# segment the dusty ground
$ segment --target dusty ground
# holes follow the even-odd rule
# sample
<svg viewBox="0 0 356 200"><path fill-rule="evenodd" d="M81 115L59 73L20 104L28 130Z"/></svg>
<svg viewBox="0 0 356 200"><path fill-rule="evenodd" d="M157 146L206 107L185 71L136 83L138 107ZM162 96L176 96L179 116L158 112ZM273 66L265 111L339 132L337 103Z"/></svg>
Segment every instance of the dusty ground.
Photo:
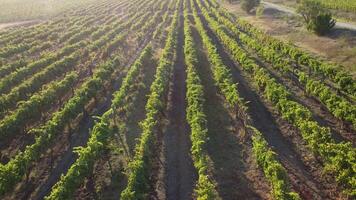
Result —
<svg viewBox="0 0 356 200"><path fill-rule="evenodd" d="M174 67L171 89L169 97L168 115L168 126L164 133L163 141L164 147L164 157L165 191L165 198L161 199L178 200L182 199L187 200L192 199L194 187L197 177L196 171L194 167L190 152L191 146L190 135L191 131L186 120L186 81L185 83L186 77L183 47L184 40L183 25L183 13L180 19L178 36L177 53L177 58Z"/></svg>
<svg viewBox="0 0 356 200"><path fill-rule="evenodd" d="M41 22L41 20L25 20L27 21L22 21L7 23L0 23L0 32L3 29L11 27L19 26L24 25L31 25Z"/></svg>
<svg viewBox="0 0 356 200"><path fill-rule="evenodd" d="M239 4L233 4L223 3L224 7L236 15L246 20L265 31L269 34L285 41L289 41L300 47L305 49L310 52L323 58L340 64L345 66L345 69L350 71L356 76L356 54L356 32L342 29L335 29L328 35L323 37L319 37L307 31L301 22L297 17L288 15L286 14L270 8L264 10L263 16L257 17L254 15L249 15L240 9Z"/></svg>

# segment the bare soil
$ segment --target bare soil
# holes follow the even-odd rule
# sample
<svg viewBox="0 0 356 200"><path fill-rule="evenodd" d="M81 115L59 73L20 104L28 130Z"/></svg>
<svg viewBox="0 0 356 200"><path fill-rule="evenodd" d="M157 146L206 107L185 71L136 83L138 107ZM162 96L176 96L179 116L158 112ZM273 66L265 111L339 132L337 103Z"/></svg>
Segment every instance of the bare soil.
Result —
<svg viewBox="0 0 356 200"><path fill-rule="evenodd" d="M113 85L108 93L99 95L100 97L97 102L92 101L87 107L91 111L90 114L84 114L77 118L79 124L74 127L80 127L72 132L64 131L63 134L59 135L54 146L45 152L41 159L34 164L30 170L31 171L29 182L23 181L17 185L13 193L2 198L7 199L43 199L50 191L52 187L59 179L61 175L66 173L70 166L75 162L77 155L73 152L73 148L77 146L85 146L89 136L89 130L94 124L94 118L91 116L100 116L108 109L111 104L111 100L112 92L118 90L120 85L123 73L123 70L118 70L116 76L117 78ZM131 65L138 55L142 48L141 46L133 56L126 61L127 65Z"/></svg>
<svg viewBox="0 0 356 200"><path fill-rule="evenodd" d="M332 132L332 136L335 140L339 142L344 141L350 141L354 144L356 144L356 137L352 128L351 124L343 122L332 115L328 110L319 100L314 97L307 95L304 91L304 87L295 79L291 79L285 75L283 75L273 68L270 63L265 62L255 54L251 53L254 57L256 62L265 68L278 82L282 84L292 93L293 99L307 108L313 113L313 117L320 125L325 126L330 128Z"/></svg>
<svg viewBox="0 0 356 200"><path fill-rule="evenodd" d="M126 120L127 128L127 133L125 137L126 144L129 148L129 156L128 156L111 152L109 148L104 156L96 163L92 180L90 178L86 179L85 183L77 190L76 199L86 199L87 197L91 197L91 199L119 199L121 193L127 183L127 178L124 173L124 170L127 166L128 159L134 157L134 148L140 136L141 130L138 122L144 120L145 116L145 107L151 83L153 82L155 70L157 63L155 59L152 59L145 61L141 78L144 84L138 88L137 95L133 100L132 104L134 108ZM124 148L121 143L115 140L111 143L119 148Z"/></svg>
<svg viewBox="0 0 356 200"><path fill-rule="evenodd" d="M208 124L208 132L209 138L207 147L211 162L210 168L214 181L216 182L219 195L222 199L270 199L270 188L262 173L256 164L251 152L251 144L244 142L244 129L241 123L234 120L225 104L224 100L219 94L212 77L211 66L206 56L206 52L204 51L201 39L195 28L193 28L193 35L196 43L199 55L199 64L197 67L204 86L205 100L205 112L207 116Z"/></svg>
<svg viewBox="0 0 356 200"><path fill-rule="evenodd" d="M170 86L170 90L168 100L168 104L167 117L168 123L163 135L164 168L163 172L164 176L164 194L160 195L160 199L177 200L188 200L193 198L193 192L197 176L190 153L191 146L190 135L190 129L186 119L186 77L183 48L184 41L183 24L183 15L181 15L179 21L178 29L177 54L173 72L172 83Z"/></svg>
<svg viewBox="0 0 356 200"><path fill-rule="evenodd" d="M230 67L234 78L237 82L240 95L242 97L249 102L249 112L256 128L257 128L263 133L265 138L274 151L278 154L278 157L289 173L288 172L289 177L292 181L293 188L305 199L336 199L340 198L340 193L335 186L336 184L329 180L322 174L322 168L320 162L311 155L297 130L296 130L279 116L273 109L271 105L262 98L263 95L256 91L247 75L242 72L240 67L232 61L214 34L208 29L209 36L210 36L218 47L218 51L222 57L225 64Z"/></svg>

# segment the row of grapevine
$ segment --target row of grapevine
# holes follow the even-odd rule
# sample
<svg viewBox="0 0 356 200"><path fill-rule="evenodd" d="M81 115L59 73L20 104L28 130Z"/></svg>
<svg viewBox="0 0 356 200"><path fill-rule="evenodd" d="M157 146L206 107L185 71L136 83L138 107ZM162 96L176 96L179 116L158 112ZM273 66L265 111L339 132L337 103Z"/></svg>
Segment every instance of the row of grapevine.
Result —
<svg viewBox="0 0 356 200"><path fill-rule="evenodd" d="M40 46L35 46L29 50L29 52L33 51L42 55L33 57L30 55L28 55L24 58L22 58L13 62L9 62L5 65L0 68L0 78L1 78L8 75L16 70L21 70L25 67L30 65L31 62L36 62L33 60L41 60L47 56L52 54L45 54L47 53L42 51L55 45L61 49L61 46L67 46L63 44L65 41L70 39L71 35L75 35L73 34L79 31L79 29L84 29L84 26L78 26L76 30L71 31L70 29L69 31L57 39L60 41L54 42L46 42L44 43ZM106 32L99 32L105 27L103 27L98 30L98 32L93 32L91 36L92 40L97 40L101 35L105 33ZM111 26L107 25L106 24L105 28L111 27L113 30L113 28L119 26L116 24L112 24ZM40 52L38 52L38 48L40 48ZM117 19L114 16L113 19ZM83 20L87 20L86 18Z"/></svg>
<svg viewBox="0 0 356 200"><path fill-rule="evenodd" d="M273 67L282 72L290 75L294 75L298 77L300 81L299 83L303 85L305 92L312 95L321 101L332 114L337 118L342 120L347 121L353 124L354 128L356 128L356 106L352 104L344 98L337 95L328 86L324 84L320 81L316 81L305 73L297 69L294 69L288 59L284 58L282 54L276 51L272 48L258 41L244 33L240 32L234 24L226 18L215 12L216 14L215 16L218 21L213 20L215 24L220 23L224 24L227 27L234 33L234 37L238 38L242 42L246 44L249 47L256 50L261 57L271 63L272 63ZM208 12L203 6L202 12Z"/></svg>
<svg viewBox="0 0 356 200"><path fill-rule="evenodd" d="M8 110L14 107L18 102L22 100L26 100L28 96L42 87L44 82L52 81L56 75L63 74L67 72L73 68L78 62L81 56L80 47L81 45L76 46L78 51L71 56L65 57L61 60L50 65L46 68L25 81L23 81L19 86L15 87L7 94L3 94L0 98L0 102L1 108L0 112L3 114Z"/></svg>
<svg viewBox="0 0 356 200"><path fill-rule="evenodd" d="M15 71L10 74L2 79L1 78L0 85L0 93L2 94L10 92L13 87L20 83L26 78L43 69L49 68L49 66L58 65L60 62L60 64L65 63L65 60L69 57L73 57L73 55L78 54L78 51L81 51L82 47L83 47L88 43L82 42L76 44L68 46L65 47L58 52L53 54L52 53L41 59L32 63L28 64L28 66L24 67L17 71ZM56 60L61 59L58 61Z"/></svg>
<svg viewBox="0 0 356 200"><path fill-rule="evenodd" d="M167 94L173 66L173 61L175 57L175 51L177 39L178 8L173 16L173 20L170 26L168 37L157 67L155 78L150 88L150 92L146 106L146 116L145 120L141 122L142 130L140 141L136 146L134 158L129 162L129 171L127 187L125 189L121 194L121 199L145 199L149 189L149 175L153 154L156 135L159 128L159 124L161 117L159 113L165 109L165 99ZM179 3L181 1L177 1L177 6Z"/></svg>
<svg viewBox="0 0 356 200"><path fill-rule="evenodd" d="M267 71L259 66L239 45L235 40L225 33L222 25L217 26L211 21L211 17L205 13L204 16L212 30L213 30L225 47L230 53L234 60L240 63L243 69L247 72L253 75L253 79L265 96L274 106L280 113L282 117L299 129L303 138L306 142L311 150L322 158L324 163L324 169L334 174L337 182L345 188L344 192L351 196L356 196L355 190L356 186L355 178L356 152L351 143L349 142L336 143L331 137L330 129L320 126L316 121L312 119L312 113L302 105L292 100L291 96L284 86L280 84L273 78L269 75ZM198 0L199 8L201 5Z"/></svg>
<svg viewBox="0 0 356 200"><path fill-rule="evenodd" d="M153 35L153 39L154 39L158 40L161 35L162 37L163 26L164 28L165 22L166 24L169 19L169 12L167 12L162 16L162 20L161 22L157 27Z"/></svg>
<svg viewBox="0 0 356 200"><path fill-rule="evenodd" d="M274 49L276 51L281 51L284 55L289 57L297 63L301 65L307 66L307 68L311 70L317 74L327 77L336 84L337 84L340 90L352 96L354 96L356 92L356 82L351 75L342 70L344 68L334 63L329 63L319 58L313 56L303 50L298 48L291 44L283 42L264 33L264 32L253 26L244 20L239 18L234 20L235 24L245 32L257 38L259 42ZM223 15L232 19L233 17L225 9L219 8L219 12ZM209 0L214 1L216 0Z"/></svg>
<svg viewBox="0 0 356 200"><path fill-rule="evenodd" d="M0 98L0 104L2 108L2 112L14 105L20 100L25 100L28 95L32 93L32 91L36 91L35 90L27 80L27 84L23 83L17 87L13 89L12 89L10 93L6 95L2 95ZM58 53L59 55L57 56L61 56L68 52L69 53L80 49L86 45L87 43L82 42L78 43L79 44L69 46ZM44 65L48 62L40 60L32 65L26 66L28 67L23 69L25 70L19 70L25 74L27 70L28 72L28 68L31 68L31 66L35 67L39 66ZM52 64L52 66L61 63L61 61L59 61Z"/></svg>
<svg viewBox="0 0 356 200"><path fill-rule="evenodd" d="M52 187L52 191L45 199L68 199L72 197L74 192L82 182L91 172L95 162L101 154L107 143L109 138L110 138L115 134L111 124L113 118L118 117L115 113L117 108L121 108L128 112L125 99L126 95L129 95L128 92L135 83L144 64L144 61L148 59L152 56L152 50L150 46L145 48L140 56L130 68L119 90L114 95L114 100L112 103L111 108L103 114L95 124L91 132L89 140L86 147L80 147L75 149L75 151L79 156L75 163L70 168L66 174Z"/></svg>
<svg viewBox="0 0 356 200"><path fill-rule="evenodd" d="M39 40L52 39L58 37L58 33L60 33L64 30L68 29L70 27L74 27L68 30L74 30L72 29L79 26L77 25L91 26L98 20L94 17L82 16L83 17L78 17L71 19L76 23L71 24L66 22L60 23L53 23L49 25L42 26L38 25L32 32L27 33L18 35L17 37L12 37L15 35L17 35L17 32L13 33L13 35L5 41L6 46L1 48L1 52L6 52L6 50L11 51L12 48L15 48L24 44L28 44L27 45L31 44L32 45L28 47L33 47L36 45L41 45L35 41ZM101 11L99 13L98 10L96 14L97 16L101 15L106 14ZM76 33L80 31L80 29L77 29ZM20 32L24 30L20 29L19 32ZM67 36L69 35L67 34L63 34ZM3 40L5 39L4 37Z"/></svg>
<svg viewBox="0 0 356 200"><path fill-rule="evenodd" d="M205 199L212 200L218 198L218 194L215 188L216 187L209 177L207 168L209 159L207 152L206 145L208 138L207 119L204 110L204 105L205 101L204 96L204 88L196 68L198 64L198 58L195 44L192 36L191 29L188 19L188 14L186 2L184 0L184 49L187 77L186 81L187 85L187 90L186 94L187 98L187 112L186 117L191 129L191 134L190 138L192 143L191 152L194 165L198 174L198 180L195 187L195 191L197 195L197 199Z"/></svg>
<svg viewBox="0 0 356 200"><path fill-rule="evenodd" d="M269 148L267 143L263 138L261 133L257 129L253 128L250 121L250 117L248 113L248 108L245 101L239 96L236 85L233 81L231 73L228 68L224 65L215 45L209 37L204 27L202 22L198 16L196 9L194 9L193 12L196 25L204 46L207 51L209 61L211 64L215 83L225 98L228 103L229 107L233 109L233 111L238 113L238 117L243 120L245 127L252 136L255 156L260 167L262 168L267 179L272 184L272 193L275 199L299 199L297 194L290 191L289 182L287 178L285 169L282 166ZM253 131L249 131L251 126Z"/></svg>
<svg viewBox="0 0 356 200"><path fill-rule="evenodd" d="M356 13L356 2L352 0L318 0L313 0L313 1L319 2L324 6L328 8L341 10L348 11Z"/></svg>
<svg viewBox="0 0 356 200"><path fill-rule="evenodd" d="M166 36L167 36L167 31L164 27L171 23L172 17L172 12L173 14L176 8L176 3L175 5L174 1L171 1L171 2L168 8L169 12L162 16L163 20L162 21L157 27L153 35L153 39L155 39L158 44L162 44L162 41L164 41Z"/></svg>
<svg viewBox="0 0 356 200"><path fill-rule="evenodd" d="M61 74L52 69L59 69L63 71L65 69L69 67L74 67L74 63L68 64L64 66L58 67L61 62L56 62L48 67L43 71L42 71L12 90L9 94L0 97L0 105L2 105L3 112L15 105L20 100L25 100L29 94L31 94L41 87L44 82L38 78L44 75L50 78L47 80L51 80L54 77L53 74L57 75ZM100 41L100 47L106 44L114 35L113 33L117 33L121 30L125 28L132 21L128 20L125 24L114 29L110 32L98 39L97 41ZM89 49L92 51L99 47L98 43L94 41L92 45L89 45ZM115 42L121 42L126 34L119 34ZM77 48L80 52L81 46L85 46L83 42L78 44L82 45ZM77 50L74 48L68 48L70 49ZM109 34L112 37L108 37ZM112 48L113 51L116 48ZM89 52L86 53L89 54Z"/></svg>
<svg viewBox="0 0 356 200"><path fill-rule="evenodd" d="M260 132L256 128L252 128L253 134L252 138L253 144L253 152L258 164L262 169L267 179L272 185L272 193L273 197L277 200L302 200L297 193L291 191L287 174L287 172L283 166L280 163L276 157L276 154L269 148L267 143Z"/></svg>
<svg viewBox="0 0 356 200"><path fill-rule="evenodd" d="M60 28L62 24L65 25L68 18L64 18L58 17L60 18L55 20L51 22L46 22L39 24L35 26L30 26L29 28L13 29L13 31L9 31L6 35L2 35L0 40L0 44L10 44L15 45L20 43L24 41L29 42L34 40L32 39L38 39L52 33L52 30L56 30L56 27ZM104 14L110 11L113 8L107 8L105 9L93 9L89 12L81 13L73 13L69 18L73 21L67 25L71 26L80 23L80 20L85 18L92 19L83 25L88 25L95 22L97 20L93 20L96 16ZM66 12L62 14L68 15L70 14ZM96 6L98 5L93 5Z"/></svg>
<svg viewBox="0 0 356 200"><path fill-rule="evenodd" d="M111 15L104 17L108 12L98 12L95 17L91 17L87 16L78 18L73 20L76 23L68 23L68 20L61 22L63 23L56 24L57 27L46 28L46 31L42 34L37 35L29 38L25 40L20 40L18 39L10 41L8 45L1 50L5 53L11 52L16 53L16 57L22 56L20 57L26 56L27 59L32 58L31 53L37 52L34 55L42 54L43 52L39 52L35 50L45 50L51 47L56 48L72 44L78 41L93 31L90 29L97 29L96 23L100 24L104 23L104 24L112 19L116 19L116 15ZM10 60L13 60L8 54L5 58L7 65L11 64ZM40 40L45 40L48 39L53 42L45 44L37 42ZM27 47L19 49L23 44ZM58 36L61 31L62 33L61 37ZM25 51L23 54L19 55L20 52ZM21 49L22 51L17 51ZM12 51L17 50L16 52ZM17 43L22 42L19 44Z"/></svg>
<svg viewBox="0 0 356 200"><path fill-rule="evenodd" d="M39 113L27 112L21 107L13 113L0 122L1 137L8 136L11 134L19 133L22 128L23 128L25 124L32 120L35 116L40 117L42 116L37 114ZM16 90L12 93L10 93L10 96L4 96L9 98L5 98L3 103L13 103L15 99L10 97L19 97L19 93L24 95L29 94L29 90L33 90L41 86L40 81L45 78L49 80L55 76L53 75L59 73L56 69L65 70L67 66L73 66L74 64L67 65L59 67L55 65L54 67L47 70L41 72L32 77L29 82L22 84L27 87L20 87L19 86L20 90ZM114 47L111 48L112 51L116 49L118 44L123 41L128 33L127 32L118 35L114 41L117 43ZM38 110L40 111L45 109L47 104L46 102L36 102L38 108L42 108ZM25 117L24 115L19 116L18 113L26 113L32 116L34 117ZM28 105L32 105L34 100L39 100L37 99L30 99L27 103ZM110 43L102 50L104 51L110 47L111 43ZM47 92L42 95L47 96ZM42 99L46 99L46 97L42 97ZM44 78L40 79L42 75ZM143 21L142 19L137 22Z"/></svg>
<svg viewBox="0 0 356 200"><path fill-rule="evenodd" d="M45 32L29 38L25 40L21 40L17 38L7 42L7 46L1 48L1 51L7 53L5 52L16 50L16 48L21 47L21 45L26 44L26 48L19 51L13 52L17 54L12 55L8 55L2 59L2 61L0 69L2 70L10 65L15 62L16 62L18 58L29 60L30 58L33 59L42 55L46 52L52 48L56 47L61 44L61 40L68 38L68 33L71 33L72 29L77 26L72 27L67 25L66 23L61 23L61 24L56 25L60 27L46 28ZM87 20L83 16L82 18L78 18L72 21L81 20ZM52 42L38 42L41 40L46 40Z"/></svg>
<svg viewBox="0 0 356 200"><path fill-rule="evenodd" d="M49 109L54 105L61 100L62 97L69 91L73 90L74 85L78 75L73 72L64 77L64 79L59 82L54 82L48 86L45 90L43 90L38 94L33 95L28 101L22 102L19 104L17 109L13 112L0 121L0 125L1 139L7 136L14 135L22 129L26 129L26 125L30 122L37 121L41 120L42 115L40 114Z"/></svg>
<svg viewBox="0 0 356 200"><path fill-rule="evenodd" d="M81 112L86 112L85 107L90 101L94 97L100 92L98 91L105 89L105 84L109 82L108 78L112 74L119 63L119 58L113 58L105 63L101 64L95 72L92 78L84 82L80 88L76 90L74 96L69 99L62 109L54 113L52 118L39 128L33 129L29 132L36 135L35 143L26 147L24 151L18 154L5 165L0 165L0 195L6 192L14 186L14 184L21 180L23 176L27 171L31 163L39 159L44 149L45 149L54 142L55 137L63 131Z"/></svg>
<svg viewBox="0 0 356 200"><path fill-rule="evenodd" d="M31 163L39 159L44 150L53 142L57 135L61 133L65 127L81 113L85 111L85 106L92 98L96 96L101 88L103 88L105 83L118 65L119 59L113 59L101 65L94 73L93 77L82 84L80 88L76 90L74 95L60 110L53 114L52 118L39 128L31 130L32 134L36 134L35 143L26 147L24 151L20 152L5 165L0 165L0 194L3 194L13 188L15 184L21 180L23 176L27 173L28 169L31 165Z"/></svg>

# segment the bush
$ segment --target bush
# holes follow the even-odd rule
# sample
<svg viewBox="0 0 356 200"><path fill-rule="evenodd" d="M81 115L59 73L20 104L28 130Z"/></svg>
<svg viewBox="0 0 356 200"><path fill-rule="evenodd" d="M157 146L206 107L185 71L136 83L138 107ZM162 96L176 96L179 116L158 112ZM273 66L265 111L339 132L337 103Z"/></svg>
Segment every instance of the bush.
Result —
<svg viewBox="0 0 356 200"><path fill-rule="evenodd" d="M309 31L312 31L318 35L324 35L329 32L335 26L336 22L332 17L332 15L330 11L322 7L320 3L318 2L307 0L301 0L299 4L297 10L297 12L301 14L304 19L306 26Z"/></svg>
<svg viewBox="0 0 356 200"><path fill-rule="evenodd" d="M307 29L312 31L316 33L318 35L323 35L327 33L334 27L336 22L332 18L331 14L329 13L321 13L313 20L310 21L307 26Z"/></svg>
<svg viewBox="0 0 356 200"><path fill-rule="evenodd" d="M251 10L256 7L260 4L260 0L242 0L241 3L241 8L248 13L250 13Z"/></svg>

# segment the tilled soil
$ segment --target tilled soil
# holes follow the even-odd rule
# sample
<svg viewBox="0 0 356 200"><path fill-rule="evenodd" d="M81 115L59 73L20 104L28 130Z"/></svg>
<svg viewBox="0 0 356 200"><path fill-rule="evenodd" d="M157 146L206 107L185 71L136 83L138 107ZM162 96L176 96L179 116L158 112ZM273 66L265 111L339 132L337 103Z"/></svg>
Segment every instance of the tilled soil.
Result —
<svg viewBox="0 0 356 200"><path fill-rule="evenodd" d="M273 109L271 109L271 105L266 104L261 97L262 95L255 91L250 83L250 79L244 75L243 76L239 66L234 63L226 52L221 44L211 30L209 28L208 31L209 35L218 47L218 51L222 57L224 62L230 69L234 78L238 84L238 89L241 97L248 101L249 111L255 126L257 128L263 133L265 138L274 151L277 153L281 162L287 169L293 171L289 175L293 185L297 191L301 191L301 196L307 199L312 194L314 199L330 199L330 185L327 180L322 180L319 174L315 174L310 168L309 163L306 163L299 150L290 140L288 136L291 129L285 129L287 122L283 121L283 124L277 124L275 116L273 116ZM297 141L303 144L302 140ZM298 135L297 131L295 134Z"/></svg>
<svg viewBox="0 0 356 200"><path fill-rule="evenodd" d="M187 200L192 199L193 191L197 177L190 152L191 145L190 136L190 129L186 119L186 77L183 48L184 39L183 28L183 16L181 15L179 23L179 28L177 46L177 57L174 66L172 83L170 89L169 97L168 98L169 102L167 114L168 120L168 124L163 134L164 156L164 172L165 194L161 196L162 199L173 200Z"/></svg>
<svg viewBox="0 0 356 200"><path fill-rule="evenodd" d="M70 166L75 162L77 155L73 152L73 148L77 146L85 146L86 143L89 137L89 131L94 123L94 118L91 116L100 116L108 109L111 104L111 99L112 93L108 92L107 94L103 94L104 98L97 104L90 115L84 115L77 119L79 123L77 127L81 127L79 129L75 130L69 134L65 133L59 135L54 146L44 154L44 156L32 167L29 182L22 181L16 188L15 192L3 198L6 199L43 199L50 191L52 187L59 179L61 175L66 173ZM111 91L115 91L119 88L123 74L119 71L119 75L113 86ZM128 65L131 65L138 55L142 48L140 47L135 55L133 56L127 61Z"/></svg>
<svg viewBox="0 0 356 200"><path fill-rule="evenodd" d="M193 35L199 51L199 63L198 70L204 86L205 97L206 101L205 110L208 122L208 133L209 137L208 146L208 152L212 162L210 167L212 175L217 184L217 188L219 195L222 199L269 199L269 193L270 189L262 173L256 166L253 160L251 152L251 146L244 144L243 138L244 133L244 129L241 123L235 121L231 115L229 110L225 107L223 98L219 94L212 78L212 73L210 69L210 65L204 52L200 38L196 30L193 28Z"/></svg>
<svg viewBox="0 0 356 200"><path fill-rule="evenodd" d="M271 64L265 62L260 58L256 55L254 55L256 61L268 71L278 82L282 84L286 87L288 91L290 91L293 96L293 100L301 104L307 108L313 113L313 117L320 125L325 126L330 128L332 132L332 137L338 142L350 140L355 146L356 141L356 137L351 127L350 123L343 123L338 119L332 115L322 103L316 98L312 96L305 94L304 87L295 80L295 78L291 78L291 79L284 75L272 68Z"/></svg>

